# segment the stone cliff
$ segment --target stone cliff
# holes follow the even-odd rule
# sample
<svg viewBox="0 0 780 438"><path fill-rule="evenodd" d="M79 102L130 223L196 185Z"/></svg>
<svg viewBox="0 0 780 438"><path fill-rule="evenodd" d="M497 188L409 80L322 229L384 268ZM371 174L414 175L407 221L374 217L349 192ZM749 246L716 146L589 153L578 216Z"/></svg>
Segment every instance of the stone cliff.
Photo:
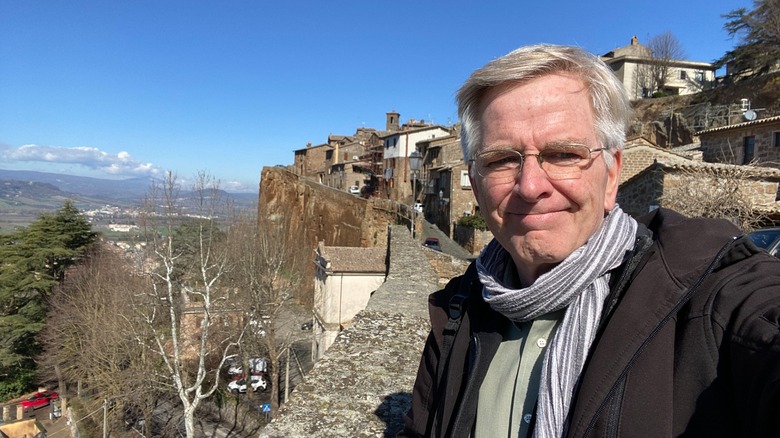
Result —
<svg viewBox="0 0 780 438"><path fill-rule="evenodd" d="M323 241L329 246L373 247L386 245L387 227L395 223L396 213L392 202L385 200L365 199L322 185L315 181L290 172L281 167L265 167L262 173L258 209L258 222L261 229L270 234L282 234L274 236L275 240L289 248L293 258L291 269L310 281L304 281L298 298L305 304L311 304L314 284L314 255L318 242Z"/></svg>

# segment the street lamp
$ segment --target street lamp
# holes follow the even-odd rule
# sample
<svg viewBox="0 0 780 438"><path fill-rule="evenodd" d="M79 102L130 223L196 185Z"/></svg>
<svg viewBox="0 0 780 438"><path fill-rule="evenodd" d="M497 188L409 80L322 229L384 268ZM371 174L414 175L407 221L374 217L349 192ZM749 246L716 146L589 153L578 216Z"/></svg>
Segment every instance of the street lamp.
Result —
<svg viewBox="0 0 780 438"><path fill-rule="evenodd" d="M422 165L423 157L419 152L415 150L410 155L408 159L409 161L409 166L412 172L413 184L412 209L412 213L411 217L412 221L411 226L411 230L412 238L414 239L415 230L416 209L415 211L414 206L416 199L416 184L418 176L418 172Z"/></svg>

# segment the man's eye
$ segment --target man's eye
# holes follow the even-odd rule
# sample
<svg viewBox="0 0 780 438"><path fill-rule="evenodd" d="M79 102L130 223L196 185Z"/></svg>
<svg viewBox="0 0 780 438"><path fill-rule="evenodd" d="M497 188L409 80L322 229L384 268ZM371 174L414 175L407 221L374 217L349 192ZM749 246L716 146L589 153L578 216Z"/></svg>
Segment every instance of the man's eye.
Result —
<svg viewBox="0 0 780 438"><path fill-rule="evenodd" d="M568 163L577 162L583 159L582 153L575 150L562 149L558 150L547 150L541 153L543 161L548 162L552 164L559 163Z"/></svg>
<svg viewBox="0 0 780 438"><path fill-rule="evenodd" d="M494 156L486 157L485 161L486 167L495 168L507 167L516 166L519 162L521 158L517 155L512 154L510 155L498 155Z"/></svg>

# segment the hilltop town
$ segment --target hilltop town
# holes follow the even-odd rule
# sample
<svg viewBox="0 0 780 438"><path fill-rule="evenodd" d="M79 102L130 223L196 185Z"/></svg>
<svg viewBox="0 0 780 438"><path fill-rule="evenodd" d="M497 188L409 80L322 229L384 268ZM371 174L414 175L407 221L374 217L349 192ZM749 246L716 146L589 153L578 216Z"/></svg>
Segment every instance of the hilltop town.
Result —
<svg viewBox="0 0 780 438"><path fill-rule="evenodd" d="M729 172L730 166L746 166L743 184L754 187L750 191L768 193L765 198L756 198L755 202L770 213L777 209L771 186L778 183L773 169L780 168L777 132L780 126L778 100L780 96L774 75L729 85L724 78L715 79L715 67L710 63L694 61L675 61L670 67L662 97L646 99L637 81L638 73L651 61L645 48L634 36L628 45L601 56L615 71L634 100L635 115L625 147L624 170L621 176L621 205L634 215L663 204L664 187L647 187L647 173L660 172L668 178L680 177L680 169L695 169L696 174L685 177L700 179L706 174ZM360 127L351 135L329 135L324 143L307 145L294 151L294 161L289 171L329 187L368 199L388 199L409 207L416 207L424 217L452 238L457 224L463 217L478 214L467 176L467 162L462 155L459 125L443 126L412 118L402 124L399 112L388 111L384 129ZM650 170L651 165L664 166L663 170ZM648 195L637 197L637 191Z"/></svg>
<svg viewBox="0 0 780 438"><path fill-rule="evenodd" d="M187 344L185 361L197 358L193 345L204 336L202 321L219 314L218 324L231 330L241 326L241 335L219 340L226 343L252 330L261 343L270 338L275 318L288 318L283 329L287 344L273 353L275 345L256 347L243 360L262 350L270 365L257 374L279 395L283 376L296 375L294 381L283 383L287 401L278 409L273 405L273 419L267 427L257 408L270 415L272 407L267 394L247 397L235 390L235 416L245 415L247 427L237 431L219 426L219 403L209 403L208 426L227 436L392 436L401 428L401 417L407 409L420 351L428 332L426 297L462 271L492 237L479 222L480 214L468 177L468 157L463 157L459 123L445 126L423 120L405 119L394 109L385 114L385 126L378 128L359 127L352 134L329 134L322 143L305 145L293 151L293 165L264 167L258 199L256 225L269 245L260 249L278 254L274 280L256 287L284 292L276 301L241 301L242 287L231 284L213 307L205 289L208 281L198 280L197 299L161 299L173 315L181 314L182 335ZM739 88L715 76L715 67L708 62L678 60L670 65L669 79L654 97L637 77L650 60L646 48L634 37L629 44L603 55L633 99L636 112L624 150L618 202L626 213L637 216L667 205L683 210L704 197L723 203L710 189L727 185L738 188L737 195L747 199L748 216L758 218L741 226L780 222L780 95L774 74L764 76L761 83L746 81ZM137 233L135 218L139 213L110 208L90 212L89 217L115 233ZM233 245L231 257L259 249L245 244L251 240L227 233ZM3 409L3 421L23 420L27 412L7 403ZM145 417L134 411L130 422L127 412L115 413L131 429L142 426ZM228 356L226 347L216 361L212 356L209 372L221 373ZM159 268L178 256L164 256L156 264L146 260L134 267L135 278L146 264ZM186 216L201 226L213 216L194 213ZM159 355L164 355L174 348L160 340ZM157 404L146 415L158 414L170 407ZM167 282L167 286L186 283L186 274ZM112 223L111 216L122 213L122 223ZM430 237L439 241L438 248L425 243ZM229 393L220 384L219 394Z"/></svg>
<svg viewBox="0 0 780 438"><path fill-rule="evenodd" d="M418 364L413 360L376 369L376 362L388 357L408 358L419 355L428 319L415 293L408 297L420 306L415 311L386 305L386 296L405 290L432 290L463 270L463 260L434 252L420 246L430 225L475 255L490 237L475 232L468 219L479 214L467 176L468 165L461 152L459 125L443 126L412 119L402 124L399 112L388 111L384 129L358 128L353 135L329 135L326 142L295 150L294 164L285 170L266 168L263 175L261 214L276 215L276 208L294 209L292 216L312 226L318 232L296 234L298 240L317 249L314 292L314 333L324 334L328 341L315 347L319 362L282 411L261 436L335 436L342 432L361 430L368 436L392 436L400 427L400 419L410 402L411 377ZM644 100L633 81L644 60L641 47L634 37L629 45L604 56L635 98L636 116L624 149L618 201L624 211L637 216L663 206L683 207L713 195L713 186L739 187L738 195L749 199L749 208L767 224L780 220L780 120L774 76L730 87L717 82L711 65L701 62L677 62L671 70L667 96ZM357 246L347 243L338 224L360 230L361 236L382 235L385 222L375 219L390 211L414 233L408 233L400 226L390 227L389 245L385 250L385 239L360 238L361 246L380 247L378 254L387 254L389 270L383 282L369 279L383 276L383 265L373 265ZM427 256L430 274L397 274L416 259L408 254L408 245ZM344 275L364 276L364 288L356 278L348 285L356 299L345 307L332 305L344 286ZM361 403L357 400L351 376L360 376ZM390 335L410 340L409 344L396 344L381 340ZM343 221L342 211L360 211L356 221ZM263 199L288 200L266 204ZM461 266L460 270L443 268L450 265ZM413 286L407 278L414 275Z"/></svg>

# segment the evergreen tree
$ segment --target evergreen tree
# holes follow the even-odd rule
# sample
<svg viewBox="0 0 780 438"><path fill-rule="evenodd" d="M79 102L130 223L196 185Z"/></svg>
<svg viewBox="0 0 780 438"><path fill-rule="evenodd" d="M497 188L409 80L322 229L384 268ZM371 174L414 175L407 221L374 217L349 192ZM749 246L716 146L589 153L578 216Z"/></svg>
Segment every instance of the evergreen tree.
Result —
<svg viewBox="0 0 780 438"><path fill-rule="evenodd" d="M745 8L738 8L723 16L728 20L724 27L731 37L740 37L740 43L715 62L716 66L720 67L728 64L730 71L739 73L744 77L753 76L768 73L777 65L780 58L780 0L754 0L754 9L749 11Z"/></svg>
<svg viewBox="0 0 780 438"><path fill-rule="evenodd" d="M91 229L91 225L79 214L78 209L68 200L55 214L44 214L27 227L0 238L0 400L15 396L28 389L34 383L35 365L33 358L40 350L36 337L44 326L47 306L46 302L54 286L63 280L67 268L73 264L88 246L96 240L96 234Z"/></svg>

